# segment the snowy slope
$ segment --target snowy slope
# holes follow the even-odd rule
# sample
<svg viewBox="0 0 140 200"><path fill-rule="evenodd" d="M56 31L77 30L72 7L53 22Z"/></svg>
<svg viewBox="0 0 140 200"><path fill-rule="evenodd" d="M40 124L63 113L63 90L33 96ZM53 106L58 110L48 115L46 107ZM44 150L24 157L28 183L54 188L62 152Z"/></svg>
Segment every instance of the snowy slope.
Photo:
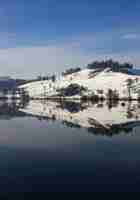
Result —
<svg viewBox="0 0 140 200"><path fill-rule="evenodd" d="M140 87L140 76L130 75L123 73L116 72L112 72L108 67L106 70L100 71L86 69L82 70L79 72L74 73L70 75L64 76L57 78L55 82L51 81L52 80L46 81L38 81L30 83L20 86L20 88L23 88L29 93L30 97L35 98L40 98L49 97L53 95L57 95L57 90L63 88L65 88L71 84L75 83L85 87L89 90L86 94L90 95L92 93L98 94L98 90L103 90L103 93L105 97L109 89L116 90L118 91L120 98L128 97L128 93L127 80L132 78L133 82L131 94L133 98L137 98Z"/></svg>

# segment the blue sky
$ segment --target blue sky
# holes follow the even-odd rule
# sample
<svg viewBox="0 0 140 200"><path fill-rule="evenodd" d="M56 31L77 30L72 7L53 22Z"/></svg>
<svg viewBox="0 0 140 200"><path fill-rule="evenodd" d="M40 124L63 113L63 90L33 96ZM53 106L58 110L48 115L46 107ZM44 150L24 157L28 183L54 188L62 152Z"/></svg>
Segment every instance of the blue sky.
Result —
<svg viewBox="0 0 140 200"><path fill-rule="evenodd" d="M136 66L140 66L140 60L139 56L140 46L140 1L138 0L101 0L49 0L0 0L0 63L2 67L1 72L2 76L7 74L19 77L23 76L27 77L35 76L39 74L44 74L64 71L65 68L73 66L85 66L87 63L97 59L112 58L122 61L130 61Z"/></svg>

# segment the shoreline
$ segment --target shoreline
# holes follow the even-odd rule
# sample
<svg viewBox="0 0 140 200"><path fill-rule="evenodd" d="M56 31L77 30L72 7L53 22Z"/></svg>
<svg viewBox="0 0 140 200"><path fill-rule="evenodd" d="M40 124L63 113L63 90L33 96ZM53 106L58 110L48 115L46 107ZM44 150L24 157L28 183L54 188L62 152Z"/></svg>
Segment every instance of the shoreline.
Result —
<svg viewBox="0 0 140 200"><path fill-rule="evenodd" d="M81 102L87 101L100 102L98 101L102 102L106 101L111 102L123 101L127 102L130 101L128 102L135 101L140 102L140 99L134 98L126 98L128 97L124 98L126 97L122 98L110 98L94 97L95 96L91 97L85 96L87 97L43 97L45 98L41 97L25 97L27 98L19 97L10 97L12 98L4 97L0 97L0 100L20 100L25 101L36 100L34 101L38 100L43 101L47 100L52 101L61 101L59 102L64 101L83 101Z"/></svg>

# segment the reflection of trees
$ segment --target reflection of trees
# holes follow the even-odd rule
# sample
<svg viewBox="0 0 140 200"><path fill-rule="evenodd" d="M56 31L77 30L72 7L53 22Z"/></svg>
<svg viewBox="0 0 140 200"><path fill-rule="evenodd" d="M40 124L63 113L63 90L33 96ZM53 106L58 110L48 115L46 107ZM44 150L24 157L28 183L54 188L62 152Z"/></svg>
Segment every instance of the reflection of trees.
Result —
<svg viewBox="0 0 140 200"><path fill-rule="evenodd" d="M133 122L126 123L122 124L112 124L114 125L107 124L103 124L93 118L89 118L88 121L88 123L92 126L87 128L88 132L89 132L95 135L102 135L111 136L120 134L122 132L128 134L130 134L133 130L133 129L136 125L135 121ZM61 104L62 107L60 108L64 109L67 108L71 113L80 111L82 107L82 105L78 105L79 103L66 102L68 103L64 104L66 103ZM126 110L127 118L129 119L134 118L134 113L138 107L136 106L132 108L131 102L129 102L128 105L127 112ZM108 109L110 109L119 105L119 101L114 100L111 101L107 101ZM82 127L78 124L66 121L63 121L63 125L64 124L69 127L74 128L78 128ZM105 105L101 103L98 103L97 106L100 110ZM126 106L125 103L121 103L121 106L124 107ZM138 115L137 114L135 118L136 120L138 119ZM137 123L137 125L140 125L140 123ZM86 104L87 106L88 108L88 104ZM85 108L86 110L86 107Z"/></svg>
<svg viewBox="0 0 140 200"><path fill-rule="evenodd" d="M134 117L133 112L132 113L129 109L127 112L127 117L128 119L132 119Z"/></svg>
<svg viewBox="0 0 140 200"><path fill-rule="evenodd" d="M70 128L78 128L78 129L82 127L78 124L66 121L63 121L62 124L63 124Z"/></svg>
<svg viewBox="0 0 140 200"><path fill-rule="evenodd" d="M129 78L125 81L127 82L127 86L129 97L130 100L131 98L131 93L132 87L134 82L133 79Z"/></svg>
<svg viewBox="0 0 140 200"><path fill-rule="evenodd" d="M87 129L89 133L91 133L95 135L104 135L108 136L112 137L110 136L121 134L119 133L123 132L127 134L131 133L133 129L134 128L130 128L124 125L112 125L112 127L111 125L109 129L108 129L104 127L97 127L99 128L90 127Z"/></svg>
<svg viewBox="0 0 140 200"><path fill-rule="evenodd" d="M72 113L76 113L82 111L87 108L87 105L78 103L78 102L63 101L61 103L57 105L57 108L60 108L64 110L65 109Z"/></svg>
<svg viewBox="0 0 140 200"><path fill-rule="evenodd" d="M137 107L135 108L136 107L132 107L132 103L131 100L128 104L127 111L127 118L130 119L134 118L134 111L138 110L137 109Z"/></svg>
<svg viewBox="0 0 140 200"><path fill-rule="evenodd" d="M19 103L19 108L25 108L29 103L29 101L25 101L21 100Z"/></svg>
<svg viewBox="0 0 140 200"><path fill-rule="evenodd" d="M104 106L104 104L100 103L98 104L97 105L98 108L103 108Z"/></svg>
<svg viewBox="0 0 140 200"><path fill-rule="evenodd" d="M42 102L43 105L41 107L43 111L39 112L38 116L33 114L28 114L28 116L32 116L37 117L40 121L44 120L48 121L49 120L54 121L58 119L59 120L63 119L62 123L66 126L72 128L83 128L81 127L87 128L88 132L89 132L95 135L102 135L111 136L119 134L122 132L128 134L126 133L131 133L134 127L136 126L140 126L140 122L138 121L139 117L138 113L136 112L138 109L138 104L132 104L132 102L123 102L115 101L111 100L111 101L103 102L98 102L95 106L95 103L87 102L80 102L60 101L50 102L50 104L45 102ZM108 116L104 116L105 120L104 118L100 120L100 115L104 112L103 107L107 105L108 107L106 108L110 109L119 105L120 110L116 111L119 114L120 111L123 112L123 117L125 117L122 121L116 118L110 119L112 120L114 124L110 123L107 124L106 121ZM98 111L99 109L99 116L96 120L96 111L98 116ZM110 112L106 112L108 113L112 116L111 110ZM96 109L94 114L94 110L93 107ZM92 111L90 113L90 109L91 107ZM118 121L123 122L119 124L120 123ZM126 123L128 122L126 121L132 121L130 122ZM85 112L80 112L80 111L84 111ZM114 114L115 110L113 110ZM83 113L83 116L79 116L82 115Z"/></svg>
<svg viewBox="0 0 140 200"><path fill-rule="evenodd" d="M12 103L7 103L7 101L1 101L0 108L0 118L3 119L3 118L6 119L10 119L14 117L22 117L26 115L26 114L23 113L18 110L22 107L21 103L20 103L17 105L15 101L10 102Z"/></svg>
<svg viewBox="0 0 140 200"><path fill-rule="evenodd" d="M113 107L117 107L119 104L119 103L118 99L110 99L112 100L108 100L107 103L108 108L110 111Z"/></svg>
<svg viewBox="0 0 140 200"><path fill-rule="evenodd" d="M118 134L123 131L123 132L128 133L130 133L132 130L132 128L128 128L125 124L123 125L124 124L113 125L105 124L107 125L103 124L102 124L98 121L94 119L89 119L88 121L91 126L92 127L90 127L86 130L89 130L87 131L96 135L103 135L112 136Z"/></svg>
<svg viewBox="0 0 140 200"><path fill-rule="evenodd" d="M52 120L55 121L56 121L56 117L53 113Z"/></svg>

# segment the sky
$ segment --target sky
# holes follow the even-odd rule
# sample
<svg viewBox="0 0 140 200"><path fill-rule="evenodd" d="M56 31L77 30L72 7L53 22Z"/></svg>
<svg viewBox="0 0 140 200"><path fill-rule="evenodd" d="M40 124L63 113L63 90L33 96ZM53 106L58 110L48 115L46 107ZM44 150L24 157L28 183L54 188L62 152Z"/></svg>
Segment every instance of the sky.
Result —
<svg viewBox="0 0 140 200"><path fill-rule="evenodd" d="M140 11L140 0L66 0L0 0L0 65L1 67L0 76L26 77L27 78L35 77L39 75L46 75L54 73L58 74L70 67L84 67L89 63L96 60L107 59L111 58L123 62L127 61L133 63L135 67L140 67Z"/></svg>

